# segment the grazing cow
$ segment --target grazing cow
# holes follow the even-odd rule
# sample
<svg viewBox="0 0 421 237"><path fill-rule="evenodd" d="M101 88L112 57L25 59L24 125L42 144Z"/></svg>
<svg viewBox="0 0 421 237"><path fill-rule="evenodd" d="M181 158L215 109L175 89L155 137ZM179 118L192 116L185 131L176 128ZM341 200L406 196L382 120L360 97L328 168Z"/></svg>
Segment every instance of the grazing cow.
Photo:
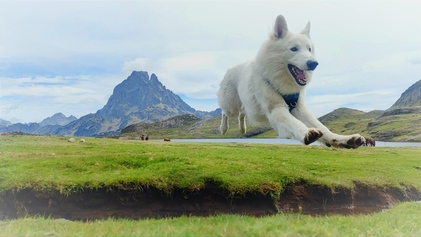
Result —
<svg viewBox="0 0 421 237"><path fill-rule="evenodd" d="M164 138L164 141L168 142L171 141L169 138Z"/></svg>

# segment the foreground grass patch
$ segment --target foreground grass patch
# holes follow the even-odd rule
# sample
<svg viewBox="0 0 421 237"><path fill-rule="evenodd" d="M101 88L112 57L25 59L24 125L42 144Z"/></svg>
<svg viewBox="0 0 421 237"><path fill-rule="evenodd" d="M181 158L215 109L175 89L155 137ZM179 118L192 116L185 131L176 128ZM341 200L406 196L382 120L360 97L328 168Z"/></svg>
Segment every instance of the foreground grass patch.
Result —
<svg viewBox="0 0 421 237"><path fill-rule="evenodd" d="M38 218L27 218L14 220L0 221L1 236L122 236L421 236L421 203L402 203L390 210L369 215L347 216L308 216L296 214L280 214L273 216L259 218L236 215L224 215L208 217L189 217L185 216L177 218L137 220L108 219L89 222L76 222Z"/></svg>
<svg viewBox="0 0 421 237"><path fill-rule="evenodd" d="M381 189L397 188L404 192L409 188L421 191L421 154L419 148L370 148L364 147L354 150L334 149L315 146L220 143L167 143L155 141L145 142L87 138L85 143L68 143L66 138L21 136L23 137L0 137L0 195L7 193L18 193L22 190L30 189L48 193L54 191L69 195L87 190L107 189L111 191L119 189L130 190L153 187L170 194L175 188L190 191L201 190L210 180L226 191L228 196L241 196L248 193L269 194L276 198L295 183L302 182L328 188L333 191L345 188L353 189L357 183ZM254 217L239 215L221 215L206 217L187 217L137 220L119 219L107 219L84 222L32 217L21 218L12 220L1 220L2 213L0 209L0 236L421 236L421 204L417 202L399 204L387 211L366 215L338 216L312 216L296 214L280 214L263 217Z"/></svg>
<svg viewBox="0 0 421 237"><path fill-rule="evenodd" d="M403 189L411 187L421 191L421 153L419 148L371 148L363 147L354 150L334 149L317 146L220 143L181 143L154 141L145 142L87 138L85 143L68 143L65 138L25 136L21 137L0 137L0 191L30 188L36 190L56 190L65 194L84 189L113 188L131 188L152 186L164 190L170 191L175 187L184 189L195 190L202 188L208 180L212 180L231 193L240 195L248 192L279 193L290 183L302 181L311 184L320 185L332 188L340 187L353 188L355 181L369 186L388 187Z"/></svg>

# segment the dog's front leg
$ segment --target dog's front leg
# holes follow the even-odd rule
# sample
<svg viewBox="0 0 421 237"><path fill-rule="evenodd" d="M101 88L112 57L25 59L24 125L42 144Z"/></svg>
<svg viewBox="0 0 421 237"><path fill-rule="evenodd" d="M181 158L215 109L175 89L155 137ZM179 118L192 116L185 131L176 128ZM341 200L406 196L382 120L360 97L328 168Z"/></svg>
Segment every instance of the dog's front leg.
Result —
<svg viewBox="0 0 421 237"><path fill-rule="evenodd" d="M331 146L343 148L357 148L365 142L365 138L359 134L347 135L340 135L332 132L317 119L307 108L303 103L299 103L297 107L291 112L297 119L301 121L308 126L314 127L320 130L324 135L318 140L322 142L327 146Z"/></svg>
<svg viewBox="0 0 421 237"><path fill-rule="evenodd" d="M322 137L323 133L319 130L314 128L309 128L302 122L297 119L293 116L291 114L288 109L286 104L271 109L269 108L267 117L272 126L277 130L279 136L288 134L306 145L310 144L314 142L321 137Z"/></svg>

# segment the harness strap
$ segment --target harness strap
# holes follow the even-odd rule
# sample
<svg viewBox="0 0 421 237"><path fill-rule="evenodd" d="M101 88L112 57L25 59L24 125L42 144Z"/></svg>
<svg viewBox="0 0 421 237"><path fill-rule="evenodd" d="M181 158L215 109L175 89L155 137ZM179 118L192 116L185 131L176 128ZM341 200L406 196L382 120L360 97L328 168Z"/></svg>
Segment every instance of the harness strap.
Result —
<svg viewBox="0 0 421 237"><path fill-rule="evenodd" d="M270 81L266 78L265 80L269 85L270 86L281 95L284 100L288 106L289 108L289 112L290 112L295 108L296 108L299 97L299 93L289 94L285 95L281 93L274 87Z"/></svg>
<svg viewBox="0 0 421 237"><path fill-rule="evenodd" d="M289 112L290 112L295 108L296 108L299 97L299 93L293 93L295 94L283 95L282 96L283 98L289 107Z"/></svg>

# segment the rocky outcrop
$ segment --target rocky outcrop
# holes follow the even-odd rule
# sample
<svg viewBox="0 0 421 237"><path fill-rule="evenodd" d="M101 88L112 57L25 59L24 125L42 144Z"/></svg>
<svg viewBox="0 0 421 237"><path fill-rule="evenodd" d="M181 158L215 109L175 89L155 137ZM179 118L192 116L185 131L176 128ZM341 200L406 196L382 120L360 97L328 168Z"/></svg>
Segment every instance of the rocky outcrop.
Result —
<svg viewBox="0 0 421 237"><path fill-rule="evenodd" d="M68 124L78 119L76 117L72 115L68 117L61 113L57 113L52 116L45 119L39 124L41 127L49 125L58 125L63 126Z"/></svg>
<svg viewBox="0 0 421 237"><path fill-rule="evenodd" d="M116 86L106 105L95 113L84 116L78 120L60 128L57 132L58 135L81 136L106 136L119 134L121 130L130 125L140 123L148 123L162 121L172 117L186 114L190 114L200 118L208 118L218 115L219 110L208 112L198 111L188 105L177 95L167 88L159 81L157 76L153 74L149 77L148 73L144 71L134 71L128 78Z"/></svg>
<svg viewBox="0 0 421 237"><path fill-rule="evenodd" d="M127 123L131 120L137 120L133 118L131 119L128 117L137 117L139 121L148 122L156 122L177 115L196 112L196 110L187 105L180 97L169 90L160 82L155 74L152 74L150 79L147 72L140 72L134 71L129 77L120 84L116 86L106 105L100 110L96 114L100 117L109 119L114 118L121 118L123 123Z"/></svg>
<svg viewBox="0 0 421 237"><path fill-rule="evenodd" d="M421 106L421 80L419 80L411 86L404 92L400 95L402 96L387 110L393 110L399 108L412 107L417 106Z"/></svg>

